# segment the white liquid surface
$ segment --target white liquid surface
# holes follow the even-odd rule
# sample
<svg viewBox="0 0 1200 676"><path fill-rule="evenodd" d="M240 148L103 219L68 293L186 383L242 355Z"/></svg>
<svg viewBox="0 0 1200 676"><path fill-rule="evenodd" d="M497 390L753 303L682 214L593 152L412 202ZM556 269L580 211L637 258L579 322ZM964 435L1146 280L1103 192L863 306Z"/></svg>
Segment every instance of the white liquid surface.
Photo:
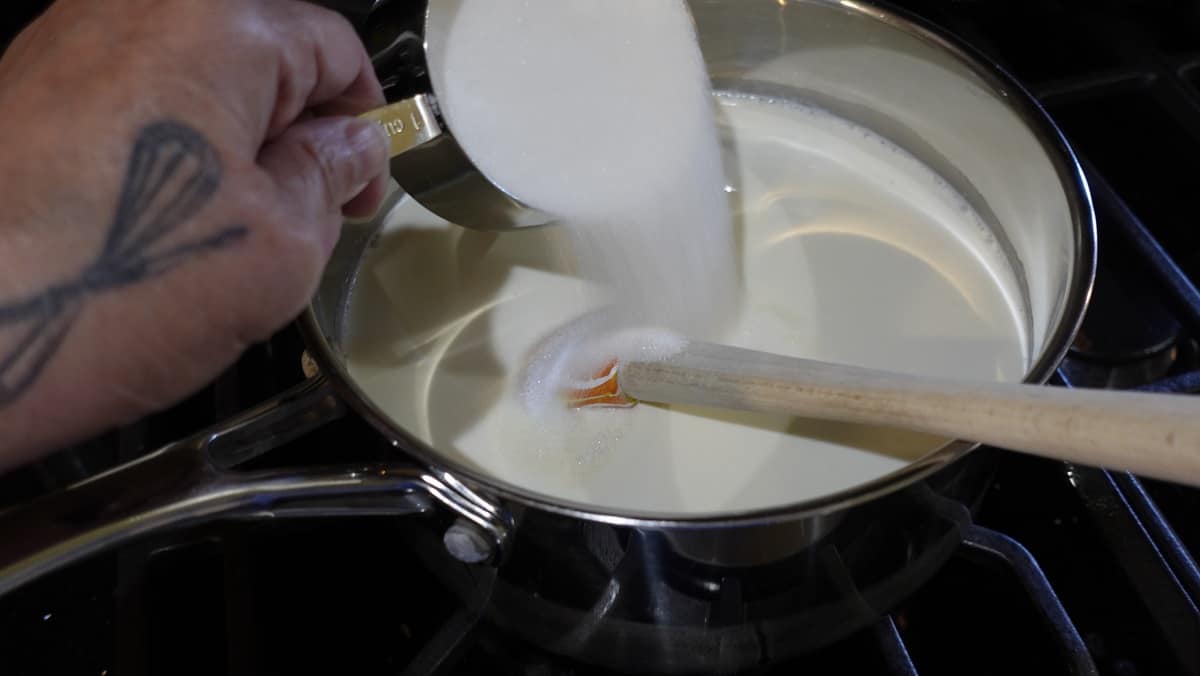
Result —
<svg viewBox="0 0 1200 676"><path fill-rule="evenodd" d="M685 515L724 513L793 503L851 487L888 473L942 445L943 441L919 435L766 415L714 414L641 405L629 410L584 410L553 430L533 422L519 400L520 380L529 351L550 332L603 303L603 294L566 267L557 255L564 232L553 228L499 235L474 232L445 224L408 199L392 213L378 246L368 255L351 299L345 343L352 375L373 401L395 420L447 456L488 475L552 497L604 507ZM976 214L947 184L910 156L874 134L818 110L798 105L722 97L720 116L743 288L738 324L726 338L731 344L802 357L953 378L1018 381L1027 368L1026 334L1015 275Z"/></svg>

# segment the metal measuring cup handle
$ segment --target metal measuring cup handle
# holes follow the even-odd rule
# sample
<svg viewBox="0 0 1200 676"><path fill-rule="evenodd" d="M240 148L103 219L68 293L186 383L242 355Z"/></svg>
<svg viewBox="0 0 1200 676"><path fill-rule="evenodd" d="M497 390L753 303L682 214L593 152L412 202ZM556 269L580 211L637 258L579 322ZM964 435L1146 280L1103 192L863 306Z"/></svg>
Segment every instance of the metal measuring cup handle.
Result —
<svg viewBox="0 0 1200 676"><path fill-rule="evenodd" d="M475 230L500 231L545 225L552 221L551 217L517 200L485 177L469 158L440 119L435 99L432 95L421 93L366 113L360 117L377 121L387 134L390 142L391 174L403 190L432 212L452 223Z"/></svg>

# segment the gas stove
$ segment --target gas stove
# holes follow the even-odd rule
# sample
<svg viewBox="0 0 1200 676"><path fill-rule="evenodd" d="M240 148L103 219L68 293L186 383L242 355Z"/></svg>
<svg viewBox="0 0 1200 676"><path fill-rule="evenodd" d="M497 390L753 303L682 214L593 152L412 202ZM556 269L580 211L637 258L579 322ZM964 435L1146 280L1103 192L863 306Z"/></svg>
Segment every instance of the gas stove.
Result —
<svg viewBox="0 0 1200 676"><path fill-rule="evenodd" d="M691 641L672 635L679 651L711 651L711 665L757 663L755 673L1006 674L1200 674L1200 491L1131 476L1000 452L994 453L997 474L973 517L967 505L942 501L929 506L947 524L953 556L919 591L899 601L870 628L811 652L789 643L798 634L755 619L793 594L786 563L750 577L688 561L668 562L662 585L637 587L624 577L663 551L651 541L615 538L603 528L565 535L604 592L601 604L568 615L533 598L509 605L507 617L486 611L506 590L488 569L451 560L442 546L443 520L382 518L222 521L151 537L63 570L0 598L0 674L75 674L606 674L615 672L560 656L613 605L667 609L713 627ZM961 36L1022 80L1042 102L1081 155L1095 200L1101 245L1095 295L1078 338L1054 385L1200 392L1200 231L1191 224L1193 183L1200 174L1200 4L1165 1L916 0L897 4ZM290 327L248 353L210 386L177 407L0 478L0 502L10 505L79 480L227 418L302 380L302 341ZM260 468L388 458L389 449L362 420L349 416L311 432L252 462ZM552 621L565 628L539 641L517 639L508 625ZM636 672L638 644L667 640L632 627L618 642ZM573 582L543 568L541 584L569 588ZM13 16L42 3L16 3ZM836 561L827 574L837 583Z"/></svg>

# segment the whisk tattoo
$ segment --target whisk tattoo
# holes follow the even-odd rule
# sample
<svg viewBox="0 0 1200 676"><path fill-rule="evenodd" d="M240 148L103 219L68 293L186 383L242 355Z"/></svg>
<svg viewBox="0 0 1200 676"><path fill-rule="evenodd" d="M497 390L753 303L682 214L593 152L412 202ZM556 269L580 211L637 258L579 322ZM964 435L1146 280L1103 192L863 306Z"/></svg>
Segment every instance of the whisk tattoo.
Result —
<svg viewBox="0 0 1200 676"><path fill-rule="evenodd" d="M172 235L197 214L216 192L222 179L222 166L214 150L199 132L178 122L168 120L152 123L141 130L136 137L115 212L101 251L76 277L52 285L24 299L8 302L0 301L0 337L16 336L6 349L0 347L0 408L13 404L29 390L49 364L91 298L153 278L197 256L233 245L249 234L246 225L232 225L205 237L173 241Z"/></svg>

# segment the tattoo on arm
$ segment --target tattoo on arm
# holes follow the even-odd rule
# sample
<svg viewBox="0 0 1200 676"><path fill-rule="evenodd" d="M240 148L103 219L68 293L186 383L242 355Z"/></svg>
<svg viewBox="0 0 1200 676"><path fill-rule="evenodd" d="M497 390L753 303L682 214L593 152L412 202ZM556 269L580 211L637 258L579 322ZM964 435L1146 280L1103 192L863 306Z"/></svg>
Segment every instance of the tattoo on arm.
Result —
<svg viewBox="0 0 1200 676"><path fill-rule="evenodd" d="M229 226L207 237L180 241L170 237L199 212L216 192L222 177L222 167L214 150L199 132L175 121L161 121L142 128L136 139L114 215L101 251L76 277L50 286L27 298L11 301L0 299L0 403L0 409L18 400L30 389L57 352L90 297L152 278L204 253L228 247L244 238L249 230L243 225Z"/></svg>

